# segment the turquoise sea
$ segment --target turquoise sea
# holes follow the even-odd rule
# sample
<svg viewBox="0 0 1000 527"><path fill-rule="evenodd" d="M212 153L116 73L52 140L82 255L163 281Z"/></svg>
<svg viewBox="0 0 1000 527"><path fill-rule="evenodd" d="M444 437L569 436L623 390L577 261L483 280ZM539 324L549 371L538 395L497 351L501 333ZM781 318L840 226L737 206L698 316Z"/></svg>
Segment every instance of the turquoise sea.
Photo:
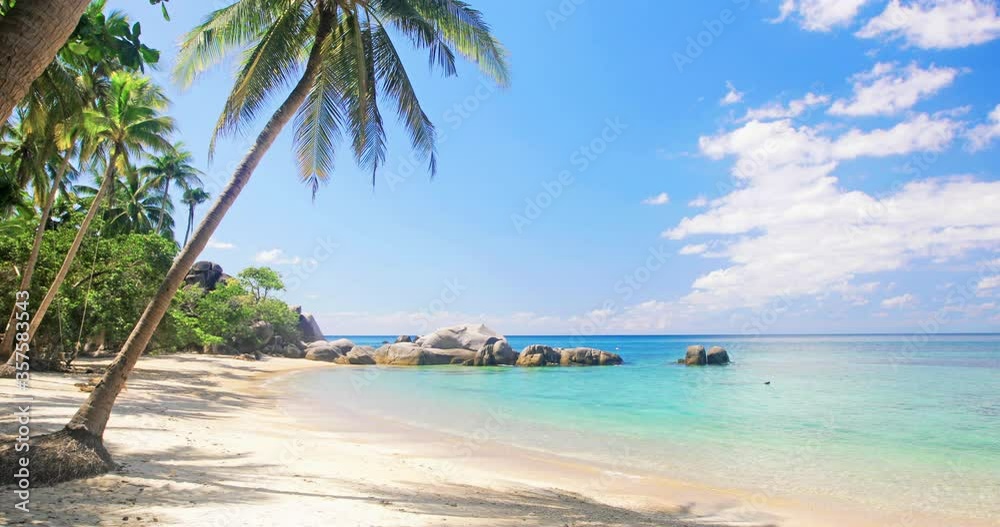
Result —
<svg viewBox="0 0 1000 527"><path fill-rule="evenodd" d="M515 350L534 342L556 346L590 346L620 353L627 363L618 367L566 368L477 368L453 366L406 368L345 367L302 374L296 385L331 404L350 404L352 408L414 424L533 449L554 451L613 465L618 472L655 471L675 479L800 496L828 496L879 508L946 511L977 518L1000 518L1000 335L754 336L508 336ZM684 367L674 363L689 344L720 345L729 349L733 364L723 367ZM355 343L377 346L389 336L354 336Z"/></svg>

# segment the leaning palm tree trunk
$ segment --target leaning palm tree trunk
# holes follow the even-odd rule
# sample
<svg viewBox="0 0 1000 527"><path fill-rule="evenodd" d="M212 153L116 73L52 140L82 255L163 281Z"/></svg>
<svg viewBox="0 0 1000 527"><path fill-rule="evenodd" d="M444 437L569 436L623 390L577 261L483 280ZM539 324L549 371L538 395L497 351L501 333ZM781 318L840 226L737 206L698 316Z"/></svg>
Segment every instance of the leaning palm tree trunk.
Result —
<svg viewBox="0 0 1000 527"><path fill-rule="evenodd" d="M114 160L118 155L113 155L109 160L102 182L81 224L72 244L65 257L63 263L42 300L39 304L28 331L30 343L36 333L48 309L58 292L71 266L92 222L100 208L104 197L108 193L113 177ZM0 371L0 376L12 376L13 370L16 365L18 355L12 353L4 367Z"/></svg>
<svg viewBox="0 0 1000 527"><path fill-rule="evenodd" d="M68 169L72 150L67 149L63 157L61 165L55 176L50 194L47 196L40 215L39 224L36 230L32 248L22 274L18 291L26 291L30 289L33 272L39 256L44 233L50 216L52 207L64 176ZM0 358L5 358L13 351L14 337L15 332L13 324L19 310L15 303L6 327L6 331L0 349Z"/></svg>
<svg viewBox="0 0 1000 527"><path fill-rule="evenodd" d="M181 284L198 256L206 246L210 238L249 180L260 161L279 134L305 100L321 66L323 44L331 32L332 22L330 15L322 15L315 39L302 77L266 125L245 157L235 171L229 183L212 206L188 243L174 261L158 291L143 313L136 326L98 384L68 424L65 431L77 438L86 437L88 442L101 439L117 396L123 388L128 375L147 346Z"/></svg>
<svg viewBox="0 0 1000 527"><path fill-rule="evenodd" d="M0 18L0 124L6 122L14 108L28 92L31 83L40 76L75 29L90 0L27 0L17 2L6 15Z"/></svg>

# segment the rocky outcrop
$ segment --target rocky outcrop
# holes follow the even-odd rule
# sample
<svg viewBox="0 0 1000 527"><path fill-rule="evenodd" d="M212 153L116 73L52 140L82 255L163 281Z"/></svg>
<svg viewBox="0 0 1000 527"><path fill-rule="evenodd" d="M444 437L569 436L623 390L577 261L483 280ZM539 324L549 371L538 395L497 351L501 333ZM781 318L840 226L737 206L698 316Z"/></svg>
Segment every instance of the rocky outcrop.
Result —
<svg viewBox="0 0 1000 527"><path fill-rule="evenodd" d="M375 364L375 348L368 346L355 346L346 354L335 359L334 362L338 364L353 365L371 365Z"/></svg>
<svg viewBox="0 0 1000 527"><path fill-rule="evenodd" d="M485 366L512 365L516 364L519 354L511 348L507 341L496 337L492 337L478 350L470 365L477 366Z"/></svg>
<svg viewBox="0 0 1000 527"><path fill-rule="evenodd" d="M423 347L415 343L395 343L382 346L375 351L375 363L382 365L411 366L457 364L462 364L475 358L475 352L465 349L443 349Z"/></svg>
<svg viewBox="0 0 1000 527"><path fill-rule="evenodd" d="M710 348L707 354L706 360L706 364L713 365L724 365L729 363L730 361L727 350L719 346L715 346Z"/></svg>
<svg viewBox="0 0 1000 527"><path fill-rule="evenodd" d="M340 339L333 341L317 341L308 344L305 351L305 359L310 360L332 362L336 359L350 352L356 346L353 342L347 339Z"/></svg>
<svg viewBox="0 0 1000 527"><path fill-rule="evenodd" d="M397 338L394 343L411 343L413 342L413 338L411 336L407 335L402 335L397 337Z"/></svg>
<svg viewBox="0 0 1000 527"><path fill-rule="evenodd" d="M559 364L563 366L594 366L619 365L623 362L620 356L614 353L592 348L580 347L576 348L560 349L556 350L560 355Z"/></svg>
<svg viewBox="0 0 1000 527"><path fill-rule="evenodd" d="M482 348L490 338L504 339L504 337L483 324L464 324L440 329L430 334L418 338L415 343L424 348L449 349L465 349L475 352Z"/></svg>
<svg viewBox="0 0 1000 527"><path fill-rule="evenodd" d="M595 366L618 365L623 363L622 358L617 354L597 349L584 347L568 348L557 348L541 345L531 345L523 349L516 364L525 367L556 366Z"/></svg>
<svg viewBox="0 0 1000 527"><path fill-rule="evenodd" d="M685 359L678 359L678 363L690 366L701 365L724 365L730 363L730 359L726 350L719 346L714 346L706 353L704 345L692 345L687 348Z"/></svg>
<svg viewBox="0 0 1000 527"><path fill-rule="evenodd" d="M287 344L284 348L284 356L288 358L300 359L305 357L306 353L304 350L292 344Z"/></svg>
<svg viewBox="0 0 1000 527"><path fill-rule="evenodd" d="M224 273L222 268L219 264L208 261L199 261L194 264L184 279L185 283L190 285L195 284L208 291L214 290L217 284L221 281L230 277Z"/></svg>
<svg viewBox="0 0 1000 527"><path fill-rule="evenodd" d="M698 345L692 345L687 348L684 364L689 365L703 365L707 363L706 352L704 346Z"/></svg>
<svg viewBox="0 0 1000 527"><path fill-rule="evenodd" d="M302 312L301 306L292 306L291 309L299 315L298 328L302 335L302 340L307 343L326 340L324 334L313 316L309 313Z"/></svg>

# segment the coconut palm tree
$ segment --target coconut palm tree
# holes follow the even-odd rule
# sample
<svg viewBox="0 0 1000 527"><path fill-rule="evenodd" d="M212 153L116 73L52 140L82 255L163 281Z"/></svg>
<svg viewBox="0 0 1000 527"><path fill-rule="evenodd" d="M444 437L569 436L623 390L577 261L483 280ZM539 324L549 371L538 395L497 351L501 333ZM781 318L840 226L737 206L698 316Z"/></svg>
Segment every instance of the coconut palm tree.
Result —
<svg viewBox="0 0 1000 527"><path fill-rule="evenodd" d="M356 163L374 173L385 160L385 135L379 102L390 101L396 108L416 151L426 158L432 176L436 165L434 128L418 100L389 31L399 32L413 45L428 52L432 65L439 66L446 75L455 75L455 52L462 54L502 86L508 82L507 56L479 12L460 0L241 0L214 12L183 41L176 73L185 84L232 52L246 49L234 86L216 127L216 135L245 131L273 97L291 87L185 247L175 259L163 283L107 371L64 430L38 439L32 446L35 481L61 480L107 470L111 457L103 446L102 436L116 398L166 312L183 279L283 128L295 118L295 146L301 179L315 191L333 173L334 145L346 134ZM91 463L77 463L72 474L58 469L59 461L68 451L90 456ZM0 473L12 472L0 460Z"/></svg>
<svg viewBox="0 0 1000 527"><path fill-rule="evenodd" d="M174 182L185 190L202 184L199 176L203 173L191 164L192 155L184 149L183 143L178 143L162 155L150 157L149 165L143 167L139 170L140 174L148 178L151 185L162 189L163 203L164 207L171 203L169 192L171 183ZM161 211L160 218L155 230L159 233L162 229L162 219L167 216L165 208Z"/></svg>
<svg viewBox="0 0 1000 527"><path fill-rule="evenodd" d="M199 205L207 201L211 196L201 188L195 187L193 188L188 188L184 193L182 197L182 203L188 206L188 218L187 227L185 233L185 237L182 246L186 246L190 235L193 231L194 225L194 218L195 208Z"/></svg>
<svg viewBox="0 0 1000 527"><path fill-rule="evenodd" d="M125 72L116 72L111 75L108 95L100 100L96 110L86 110L83 116L84 128L87 139L83 145L81 157L85 159L93 157L104 160L104 169L99 186L62 265L42 300L38 304L29 329L29 337L33 337L63 282L85 236L105 197L113 193L117 174L127 174L132 166L131 159L151 151L161 152L171 148L167 137L174 129L173 119L159 114L166 106L168 101L161 91L149 79Z"/></svg>

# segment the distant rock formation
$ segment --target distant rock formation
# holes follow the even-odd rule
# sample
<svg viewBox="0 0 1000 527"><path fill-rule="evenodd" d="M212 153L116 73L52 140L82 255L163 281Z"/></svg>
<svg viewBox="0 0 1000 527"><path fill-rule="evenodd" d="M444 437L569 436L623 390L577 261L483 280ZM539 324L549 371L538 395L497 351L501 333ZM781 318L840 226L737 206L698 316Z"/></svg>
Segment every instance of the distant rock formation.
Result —
<svg viewBox="0 0 1000 527"><path fill-rule="evenodd" d="M221 265L210 261L199 261L194 264L184 279L185 283L190 285L196 284L207 291L214 290L218 283L232 278L224 273Z"/></svg>
<svg viewBox="0 0 1000 527"><path fill-rule="evenodd" d="M355 346L353 342L347 339L340 339L332 341L317 341L307 344L305 351L305 359L312 360L330 362L334 362L336 359L349 353Z"/></svg>
<svg viewBox="0 0 1000 527"><path fill-rule="evenodd" d="M556 366L594 366L619 365L623 363L622 358L617 354L596 349L583 347L571 348L557 348L541 345L531 345L523 349L517 361L517 365L527 367Z"/></svg>
<svg viewBox="0 0 1000 527"><path fill-rule="evenodd" d="M678 359L678 362L689 366L698 365L722 365L729 364L730 360L727 350L719 346L714 346L706 353L705 347L701 345L692 345L687 348L685 359Z"/></svg>
<svg viewBox="0 0 1000 527"><path fill-rule="evenodd" d="M368 346L355 346L346 354L335 359L334 362L338 364L353 365L371 365L375 364L375 348Z"/></svg>
<svg viewBox="0 0 1000 527"><path fill-rule="evenodd" d="M414 340L411 336L407 335L402 335L397 337L397 338L394 343L410 343L414 341Z"/></svg>

